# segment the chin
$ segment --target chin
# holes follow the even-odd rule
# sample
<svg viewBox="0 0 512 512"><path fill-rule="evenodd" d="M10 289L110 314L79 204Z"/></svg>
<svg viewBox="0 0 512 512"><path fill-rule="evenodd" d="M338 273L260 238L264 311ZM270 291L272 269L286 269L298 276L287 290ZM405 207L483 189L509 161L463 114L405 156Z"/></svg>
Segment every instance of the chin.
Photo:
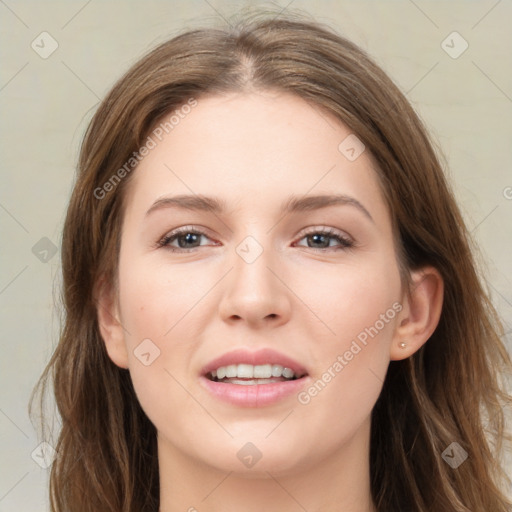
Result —
<svg viewBox="0 0 512 512"><path fill-rule="evenodd" d="M269 472L272 476L292 474L305 469L305 466L310 464L314 453L299 453L298 448L305 448L308 444L301 440L289 443L284 443L277 439L271 443L263 441L259 442L229 440L231 444L220 451L199 454L202 461L222 472L232 472L237 475L246 478L269 478Z"/></svg>

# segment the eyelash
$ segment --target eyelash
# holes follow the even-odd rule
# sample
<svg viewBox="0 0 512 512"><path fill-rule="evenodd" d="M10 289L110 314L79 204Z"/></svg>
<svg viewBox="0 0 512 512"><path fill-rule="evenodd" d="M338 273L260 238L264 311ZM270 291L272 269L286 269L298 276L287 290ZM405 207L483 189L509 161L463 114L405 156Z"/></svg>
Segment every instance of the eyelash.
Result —
<svg viewBox="0 0 512 512"><path fill-rule="evenodd" d="M169 245L169 244L185 234L192 234L208 237L208 235L203 231L187 226L179 228L166 235L156 243L157 248L164 247L172 252L192 252L200 247L194 247L189 249L173 247ZM354 241L336 232L334 229L329 228L327 229L318 229L312 230L304 234L299 240L314 235L320 235L335 239L340 243L341 247L335 248L328 247L324 248L315 248L320 251L341 250L349 250L355 247ZM305 247L311 249L316 249L313 247Z"/></svg>

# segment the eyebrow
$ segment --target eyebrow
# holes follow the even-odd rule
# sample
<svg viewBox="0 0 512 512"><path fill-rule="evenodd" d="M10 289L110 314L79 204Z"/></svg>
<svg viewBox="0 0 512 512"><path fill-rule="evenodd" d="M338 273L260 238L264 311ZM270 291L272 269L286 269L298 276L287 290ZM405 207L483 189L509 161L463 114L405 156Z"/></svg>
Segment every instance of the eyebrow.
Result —
<svg viewBox="0 0 512 512"><path fill-rule="evenodd" d="M368 210L355 198L342 194L330 194L332 195L290 196L283 204L281 208L281 213L285 214L298 212L311 211L333 206L348 205L356 208L366 216L370 221L375 222ZM201 195L176 195L157 199L147 211L146 216L155 211L165 208L179 208L194 211L203 211L217 214L221 214L228 209L225 202L213 197Z"/></svg>

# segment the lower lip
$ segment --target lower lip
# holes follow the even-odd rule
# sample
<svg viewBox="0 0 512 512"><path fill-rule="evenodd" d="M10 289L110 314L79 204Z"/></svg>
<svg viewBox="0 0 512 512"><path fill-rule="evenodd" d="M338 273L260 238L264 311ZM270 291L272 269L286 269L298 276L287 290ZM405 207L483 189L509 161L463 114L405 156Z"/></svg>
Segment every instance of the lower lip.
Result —
<svg viewBox="0 0 512 512"><path fill-rule="evenodd" d="M291 395L296 394L304 387L308 379L307 376L295 380L264 384L244 385L225 383L213 381L202 375L200 379L202 385L213 395L217 398L233 405L245 407L260 407L273 404L285 399Z"/></svg>

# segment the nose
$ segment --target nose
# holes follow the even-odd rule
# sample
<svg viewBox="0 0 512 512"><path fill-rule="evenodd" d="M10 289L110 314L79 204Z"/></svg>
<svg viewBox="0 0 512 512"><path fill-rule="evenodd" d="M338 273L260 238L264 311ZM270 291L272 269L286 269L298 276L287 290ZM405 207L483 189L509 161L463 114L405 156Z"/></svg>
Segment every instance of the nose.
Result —
<svg viewBox="0 0 512 512"><path fill-rule="evenodd" d="M285 323L289 320L291 313L291 304L290 289L286 286L287 276L281 271L277 258L273 257L271 249L265 248L261 254L253 261L235 252L232 259L232 269L223 281L224 285L222 297L219 304L219 314L224 321L230 323L244 323L253 328L259 328L267 326L276 327Z"/></svg>

